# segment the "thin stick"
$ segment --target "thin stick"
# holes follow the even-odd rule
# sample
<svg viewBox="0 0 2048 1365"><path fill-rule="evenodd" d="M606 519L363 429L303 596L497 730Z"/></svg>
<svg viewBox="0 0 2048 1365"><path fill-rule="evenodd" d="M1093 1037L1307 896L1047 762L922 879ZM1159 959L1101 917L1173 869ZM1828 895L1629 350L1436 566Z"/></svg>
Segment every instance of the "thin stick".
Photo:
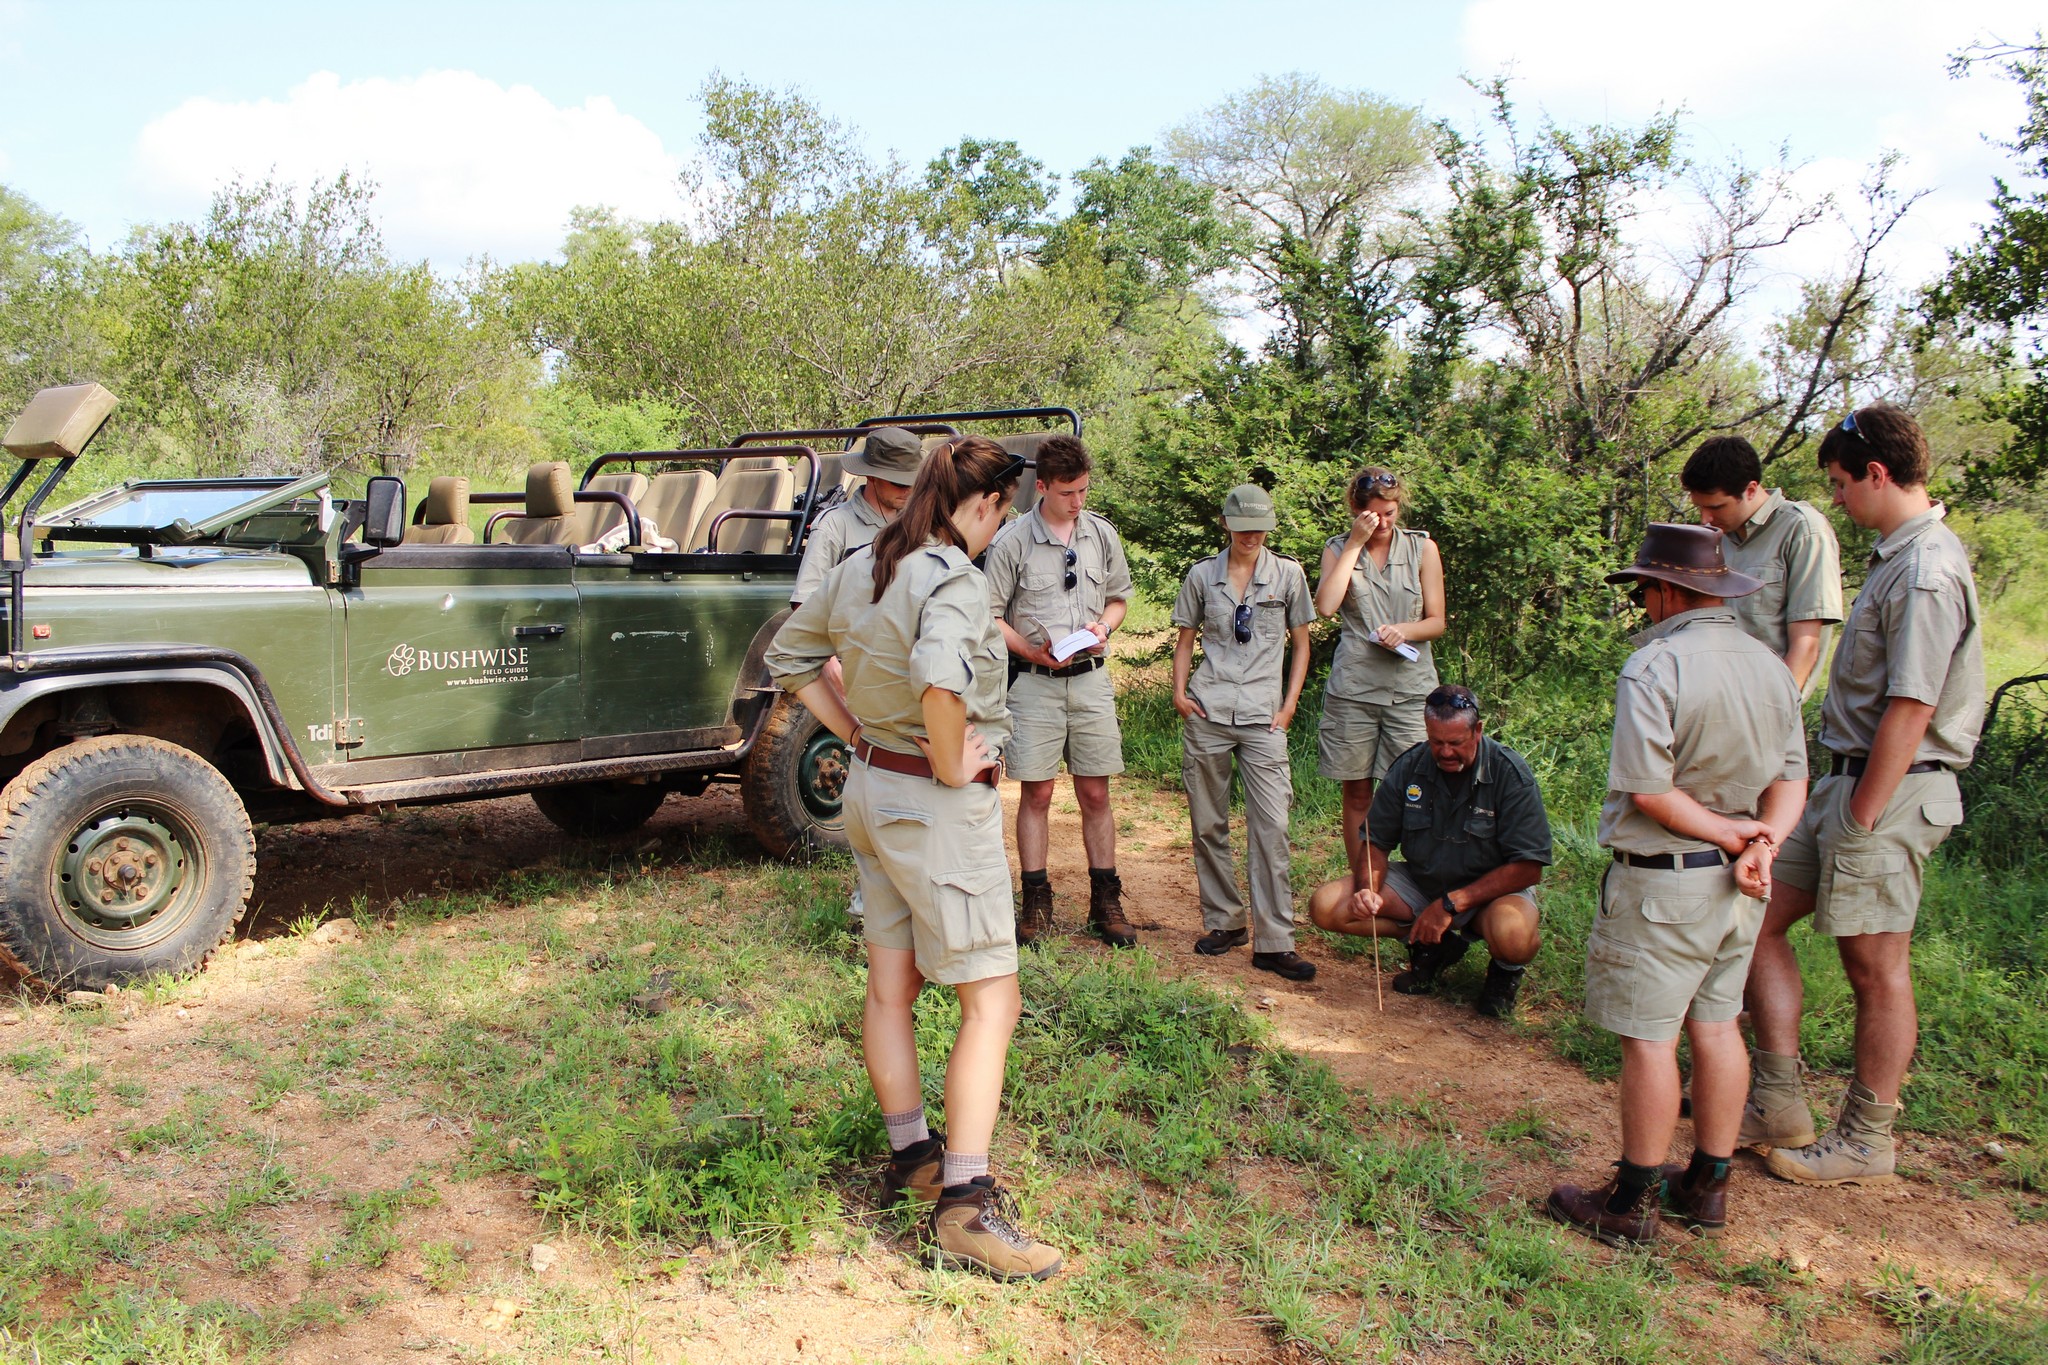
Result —
<svg viewBox="0 0 2048 1365"><path fill-rule="evenodd" d="M1375 910L1372 936L1374 955L1376 1005L1379 1012L1384 1012L1384 1004L1381 977L1378 924L1379 914ZM1377 869L1372 866L1369 848L1367 852L1369 888L1377 895Z"/></svg>

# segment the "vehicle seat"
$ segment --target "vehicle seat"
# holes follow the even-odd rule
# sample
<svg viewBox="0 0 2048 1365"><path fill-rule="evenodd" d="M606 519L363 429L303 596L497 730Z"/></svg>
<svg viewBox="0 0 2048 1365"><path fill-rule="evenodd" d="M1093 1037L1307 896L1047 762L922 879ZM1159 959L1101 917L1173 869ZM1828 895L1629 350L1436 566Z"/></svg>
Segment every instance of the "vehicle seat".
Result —
<svg viewBox="0 0 2048 1365"><path fill-rule="evenodd" d="M468 522L470 491L470 479L460 476L441 476L431 480L424 505L421 524L406 527L402 544L470 545L475 543L475 536Z"/></svg>
<svg viewBox="0 0 2048 1365"><path fill-rule="evenodd" d="M1034 467L1026 469L1018 484L1014 506L1015 513L1020 516L1029 512L1035 504L1038 496L1035 464L1040 446L1055 432L1040 431L1005 435L997 438L997 443L1012 454L1034 462Z"/></svg>
<svg viewBox="0 0 2048 1365"><path fill-rule="evenodd" d="M574 482L567 462L553 461L532 464L527 473L523 515L502 520L503 543L530 545L571 545Z"/></svg>
<svg viewBox="0 0 2048 1365"><path fill-rule="evenodd" d="M648 492L638 500L646 536L659 536L677 546L685 546L716 490L716 479L707 469L662 472L651 479Z"/></svg>
<svg viewBox="0 0 2048 1365"><path fill-rule="evenodd" d="M624 510L613 503L580 502L573 505L569 543L580 547L614 549L625 546L630 533ZM650 481L646 475L634 472L624 474L595 476L587 482L586 491L620 493L639 508L650 486ZM642 534L647 532L643 515Z"/></svg>
<svg viewBox="0 0 2048 1365"><path fill-rule="evenodd" d="M691 550L711 549L721 553L785 553L793 526L787 521L760 519L739 519L727 522L720 530L718 546L708 546L710 530L718 515L729 508L772 510L787 510L793 506L794 480L787 461L779 457L737 457L722 471L712 498L704 508L688 543ZM734 468L742 459L770 461L766 467Z"/></svg>

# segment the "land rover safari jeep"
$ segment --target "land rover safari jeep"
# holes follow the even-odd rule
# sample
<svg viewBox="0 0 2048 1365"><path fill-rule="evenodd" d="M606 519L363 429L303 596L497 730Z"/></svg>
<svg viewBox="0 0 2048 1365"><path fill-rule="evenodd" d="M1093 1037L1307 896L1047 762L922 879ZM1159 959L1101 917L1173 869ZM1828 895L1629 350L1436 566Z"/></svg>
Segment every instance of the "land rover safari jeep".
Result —
<svg viewBox="0 0 2048 1365"><path fill-rule="evenodd" d="M372 478L362 499L335 498L327 476L133 481L46 513L40 511L116 407L107 390L86 383L40 392L0 441L17 462L0 503L16 511L5 531L5 651L0 663L0 952L28 978L56 988L87 988L201 966L246 911L256 865L252 821L305 821L387 807L528 793L547 818L574 835L622 834L650 818L668 793L737 781L752 832L774 856L843 841L839 804L848 758L842 745L768 680L763 655L785 612L810 520L845 493L838 460L883 421L941 437L963 420L1076 417L1062 409L870 419L856 427L745 435L723 448L601 455L575 485L565 464L534 465L522 491L470 493L465 479L440 479L412 509L400 479ZM468 503L502 504L476 536ZM1044 431L1000 438L1027 456Z"/></svg>

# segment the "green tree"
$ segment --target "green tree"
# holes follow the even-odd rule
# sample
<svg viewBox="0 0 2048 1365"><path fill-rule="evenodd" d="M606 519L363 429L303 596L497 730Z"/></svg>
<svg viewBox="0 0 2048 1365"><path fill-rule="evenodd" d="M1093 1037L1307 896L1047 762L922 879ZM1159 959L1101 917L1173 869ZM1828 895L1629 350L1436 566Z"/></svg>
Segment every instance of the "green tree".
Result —
<svg viewBox="0 0 2048 1365"><path fill-rule="evenodd" d="M925 188L931 200L923 225L926 236L961 264L993 269L999 280L1005 278L1008 265L1019 256L1037 249L1050 225L1044 218L1058 181L1044 177L1044 163L1023 154L1014 141L965 138L956 146L947 148L926 167Z"/></svg>
<svg viewBox="0 0 2048 1365"><path fill-rule="evenodd" d="M95 262L79 242L76 226L0 184L0 422L5 422L40 387L103 377L107 349L104 331L90 304Z"/></svg>

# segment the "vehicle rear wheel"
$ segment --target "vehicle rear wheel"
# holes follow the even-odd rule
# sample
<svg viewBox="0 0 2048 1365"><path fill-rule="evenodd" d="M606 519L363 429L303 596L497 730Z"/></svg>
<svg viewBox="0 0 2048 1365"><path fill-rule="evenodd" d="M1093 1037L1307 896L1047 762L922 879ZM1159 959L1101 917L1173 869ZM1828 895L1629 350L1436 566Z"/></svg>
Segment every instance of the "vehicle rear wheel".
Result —
<svg viewBox="0 0 2048 1365"><path fill-rule="evenodd" d="M202 967L246 911L255 867L254 837L243 803L224 777L197 754L171 743L143 736L109 735L76 741L29 764L0 794L0 948L28 976L51 987L97 988L157 973L178 973Z"/></svg>
<svg viewBox="0 0 2048 1365"><path fill-rule="evenodd" d="M657 784L619 781L598 781L538 789L530 794L536 806L547 819L566 832L577 837L599 838L625 834L640 827L656 813L668 793Z"/></svg>
<svg viewBox="0 0 2048 1365"><path fill-rule="evenodd" d="M849 748L793 696L779 697L743 767L741 777L742 799L751 830L759 843L774 857L787 857L808 847L847 848L842 799L851 761Z"/></svg>

